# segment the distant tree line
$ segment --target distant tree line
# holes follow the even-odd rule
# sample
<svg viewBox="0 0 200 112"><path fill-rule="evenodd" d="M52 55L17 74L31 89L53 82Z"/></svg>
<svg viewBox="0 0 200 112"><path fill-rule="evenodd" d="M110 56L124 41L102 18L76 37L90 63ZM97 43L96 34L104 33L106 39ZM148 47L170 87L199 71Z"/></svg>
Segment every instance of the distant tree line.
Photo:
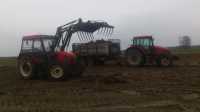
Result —
<svg viewBox="0 0 200 112"><path fill-rule="evenodd" d="M190 48L191 46L191 38L188 36L183 36L179 38L179 46L183 48Z"/></svg>

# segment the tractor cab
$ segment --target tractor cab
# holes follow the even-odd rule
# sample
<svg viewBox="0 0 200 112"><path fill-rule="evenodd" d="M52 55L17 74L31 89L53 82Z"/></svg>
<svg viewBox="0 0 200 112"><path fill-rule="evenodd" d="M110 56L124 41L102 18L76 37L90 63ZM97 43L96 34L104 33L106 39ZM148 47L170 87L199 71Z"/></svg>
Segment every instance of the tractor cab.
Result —
<svg viewBox="0 0 200 112"><path fill-rule="evenodd" d="M154 40L152 36L137 36L133 38L132 43L133 41L132 46L135 47L136 47L140 49L145 53L148 55L152 55L155 50L154 47Z"/></svg>
<svg viewBox="0 0 200 112"><path fill-rule="evenodd" d="M136 36L138 37L134 37L132 41L133 42L132 45L134 46L138 46L142 47L146 49L152 48L153 45L154 47L154 40L152 36Z"/></svg>
<svg viewBox="0 0 200 112"><path fill-rule="evenodd" d="M44 35L32 35L30 36L24 36L22 40L21 53L34 53L45 52L49 52L51 51L51 47L53 43L54 39L54 36Z"/></svg>
<svg viewBox="0 0 200 112"><path fill-rule="evenodd" d="M31 59L34 64L45 64L41 62L44 62L46 60L56 60L60 63L63 63L66 57L68 58L69 63L75 62L74 61L76 57L72 52L65 51L61 51L61 50L60 46L57 46L56 49L53 49L53 46L55 42L55 36L45 35L31 35L29 36L24 36L22 40L21 50L19 58L22 56L29 56L33 58ZM48 62L49 64L49 61Z"/></svg>

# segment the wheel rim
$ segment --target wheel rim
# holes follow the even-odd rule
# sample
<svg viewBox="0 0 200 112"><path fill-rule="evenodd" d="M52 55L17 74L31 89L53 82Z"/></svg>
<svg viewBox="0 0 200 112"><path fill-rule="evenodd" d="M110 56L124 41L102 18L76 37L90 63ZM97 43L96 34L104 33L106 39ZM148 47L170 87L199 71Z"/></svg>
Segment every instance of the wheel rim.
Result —
<svg viewBox="0 0 200 112"><path fill-rule="evenodd" d="M32 71L32 67L30 62L25 61L21 64L20 65L20 72L23 77L29 77L31 75Z"/></svg>
<svg viewBox="0 0 200 112"><path fill-rule="evenodd" d="M168 58L164 58L161 60L161 64L164 66L166 66L170 65L170 60Z"/></svg>
<svg viewBox="0 0 200 112"><path fill-rule="evenodd" d="M50 71L51 77L55 79L59 79L63 77L64 76L64 72L62 68L59 66L53 66Z"/></svg>

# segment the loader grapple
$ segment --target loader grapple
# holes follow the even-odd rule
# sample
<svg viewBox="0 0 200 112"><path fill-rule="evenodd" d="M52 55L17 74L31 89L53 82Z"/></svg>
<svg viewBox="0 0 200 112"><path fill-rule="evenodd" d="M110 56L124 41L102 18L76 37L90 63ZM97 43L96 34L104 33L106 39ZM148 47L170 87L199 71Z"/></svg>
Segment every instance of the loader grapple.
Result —
<svg viewBox="0 0 200 112"><path fill-rule="evenodd" d="M93 33L96 32L98 33L96 34L102 34L106 36L108 36L112 34L113 33L113 29L114 27L105 22L92 21L82 22L82 20L79 20L79 23L74 26L75 31L77 31L77 35L80 41L87 40L93 40L94 38Z"/></svg>
<svg viewBox="0 0 200 112"><path fill-rule="evenodd" d="M83 22L82 19L78 19L78 20L73 21L62 26L58 27L56 34L57 40L55 42L55 46L53 47L60 46L60 41L61 43L61 49L63 50L65 47L68 48L72 35L72 34L76 33L80 41L87 41L94 40L94 33L97 32L97 34L102 34L106 37L110 36L113 32L114 27L110 25L106 22L98 21L91 21Z"/></svg>

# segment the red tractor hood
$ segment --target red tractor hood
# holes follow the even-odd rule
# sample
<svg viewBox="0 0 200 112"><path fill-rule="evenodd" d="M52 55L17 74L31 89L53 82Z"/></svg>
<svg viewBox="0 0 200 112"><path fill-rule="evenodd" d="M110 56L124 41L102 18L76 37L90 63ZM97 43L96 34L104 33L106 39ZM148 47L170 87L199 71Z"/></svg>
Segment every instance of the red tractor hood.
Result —
<svg viewBox="0 0 200 112"><path fill-rule="evenodd" d="M154 46L154 48L156 52L156 54L160 54L165 53L163 54L167 53L170 53L170 50L167 48L166 48L159 46Z"/></svg>
<svg viewBox="0 0 200 112"><path fill-rule="evenodd" d="M164 47L158 46L154 46L156 49L165 50L169 51L169 49Z"/></svg>
<svg viewBox="0 0 200 112"><path fill-rule="evenodd" d="M69 64L71 64L75 63L76 55L75 54L71 52L67 52L61 51L62 52L58 52L56 53L57 59L60 63L64 63L65 60L67 60Z"/></svg>

